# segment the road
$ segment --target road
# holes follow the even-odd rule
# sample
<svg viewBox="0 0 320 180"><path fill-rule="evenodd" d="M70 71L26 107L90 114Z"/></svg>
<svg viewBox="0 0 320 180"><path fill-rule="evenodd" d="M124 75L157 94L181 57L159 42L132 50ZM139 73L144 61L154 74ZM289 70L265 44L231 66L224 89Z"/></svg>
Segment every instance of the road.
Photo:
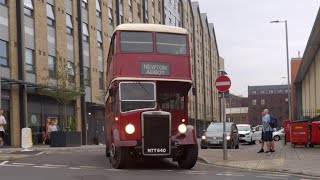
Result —
<svg viewBox="0 0 320 180"><path fill-rule="evenodd" d="M309 177L297 176L292 175L263 172L249 171L211 166L200 162L191 170L180 170L177 165L169 160L162 160L152 159L131 163L129 165L127 169L121 170L113 169L106 158L103 151L94 151L80 152L57 152L35 153L36 155L12 161L4 161L0 162L0 171L1 179L16 180L26 179L39 180L102 180L106 180L110 179L115 180L123 180L127 179L136 180L161 180L165 179L184 180L191 180L195 179L200 180L219 179L223 180L227 179L230 180L235 179L239 180L262 179L276 179L280 180L293 179L310 179Z"/></svg>

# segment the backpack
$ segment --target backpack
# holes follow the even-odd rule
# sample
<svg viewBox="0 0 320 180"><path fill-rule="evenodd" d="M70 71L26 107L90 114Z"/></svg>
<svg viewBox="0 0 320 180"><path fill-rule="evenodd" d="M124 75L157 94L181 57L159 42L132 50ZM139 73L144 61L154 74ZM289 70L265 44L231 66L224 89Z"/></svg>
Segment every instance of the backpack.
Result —
<svg viewBox="0 0 320 180"><path fill-rule="evenodd" d="M277 128L278 124L277 126L277 118L273 117L275 116L270 115L270 121L269 125L270 125L272 129L275 128Z"/></svg>

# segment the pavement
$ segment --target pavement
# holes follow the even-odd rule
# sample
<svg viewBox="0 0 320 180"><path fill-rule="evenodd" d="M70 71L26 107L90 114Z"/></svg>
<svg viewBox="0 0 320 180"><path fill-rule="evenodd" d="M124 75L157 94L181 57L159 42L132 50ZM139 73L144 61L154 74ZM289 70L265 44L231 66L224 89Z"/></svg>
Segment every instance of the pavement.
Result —
<svg viewBox="0 0 320 180"><path fill-rule="evenodd" d="M224 166L244 169L257 170L291 173L295 174L299 174L311 176L320 177L320 146L316 146L315 148L308 148L296 146L296 148L292 148L290 142L285 145L283 141L275 142L276 153L256 153L261 149L261 144L252 145L242 144L239 149L234 149L228 150L228 160L223 160L223 149L199 149L199 160L204 162L210 164L218 166Z"/></svg>
<svg viewBox="0 0 320 180"><path fill-rule="evenodd" d="M278 142L275 142L276 152L274 153L257 153L261 146L260 144L253 145L241 144L240 149L228 149L228 160L223 160L223 149L199 149L199 161L216 166L237 168L239 169L256 170L291 173L311 176L320 177L320 146L316 146L315 148L304 148L304 146L292 148L288 142L286 146L282 140ZM33 151L25 151L21 148L0 148L0 161L9 161L32 156L36 156L44 153L57 152L88 152L105 151L105 145L86 145L78 147L50 147L47 145L37 145L29 149Z"/></svg>

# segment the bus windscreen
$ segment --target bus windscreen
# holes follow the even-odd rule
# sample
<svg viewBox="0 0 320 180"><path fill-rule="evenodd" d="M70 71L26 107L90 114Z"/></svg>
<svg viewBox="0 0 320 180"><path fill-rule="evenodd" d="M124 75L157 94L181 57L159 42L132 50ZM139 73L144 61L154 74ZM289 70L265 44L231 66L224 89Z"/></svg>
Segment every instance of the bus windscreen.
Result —
<svg viewBox="0 0 320 180"><path fill-rule="evenodd" d="M156 41L157 51L158 53L167 54L175 54L186 55L187 53L187 46L186 35L173 34L161 33L157 33L156 36Z"/></svg>
<svg viewBox="0 0 320 180"><path fill-rule="evenodd" d="M150 32L121 32L120 39L120 44L121 52L137 52L148 53L153 52L153 46L152 33Z"/></svg>

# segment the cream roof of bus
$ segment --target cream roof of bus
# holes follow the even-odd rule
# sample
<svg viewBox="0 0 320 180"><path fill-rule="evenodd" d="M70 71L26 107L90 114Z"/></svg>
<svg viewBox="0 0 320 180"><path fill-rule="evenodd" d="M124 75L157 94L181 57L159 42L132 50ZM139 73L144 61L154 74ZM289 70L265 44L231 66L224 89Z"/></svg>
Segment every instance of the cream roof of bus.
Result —
<svg viewBox="0 0 320 180"><path fill-rule="evenodd" d="M188 34L188 31L185 29L178 27L165 25L155 24L145 24L135 23L133 24L122 24L116 27L115 31L113 32L120 31L142 31L159 32L169 33L184 34Z"/></svg>

